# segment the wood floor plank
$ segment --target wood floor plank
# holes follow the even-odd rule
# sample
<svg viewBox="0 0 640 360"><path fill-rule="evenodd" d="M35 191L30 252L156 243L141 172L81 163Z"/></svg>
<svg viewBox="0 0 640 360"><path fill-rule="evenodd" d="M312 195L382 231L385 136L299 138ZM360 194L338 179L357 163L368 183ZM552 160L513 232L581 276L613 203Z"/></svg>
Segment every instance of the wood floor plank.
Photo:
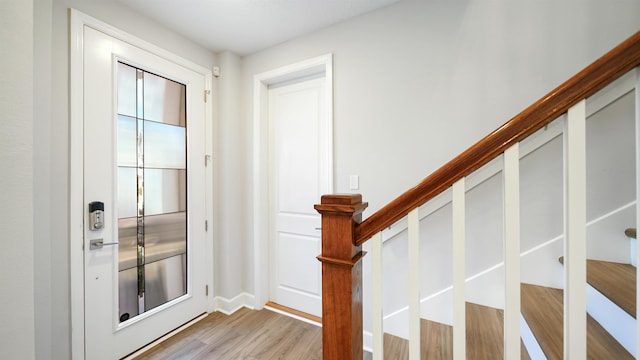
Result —
<svg viewBox="0 0 640 360"><path fill-rule="evenodd" d="M138 359L142 360L209 359L229 360L234 359L322 359L321 345L321 328L265 309L258 311L242 309L230 316L219 313L213 313L197 323L141 355Z"/></svg>
<svg viewBox="0 0 640 360"><path fill-rule="evenodd" d="M563 359L563 290L528 284L521 284L522 313L546 356L550 360ZM587 322L587 358L592 359L634 359L631 355L605 330L589 315L585 314Z"/></svg>

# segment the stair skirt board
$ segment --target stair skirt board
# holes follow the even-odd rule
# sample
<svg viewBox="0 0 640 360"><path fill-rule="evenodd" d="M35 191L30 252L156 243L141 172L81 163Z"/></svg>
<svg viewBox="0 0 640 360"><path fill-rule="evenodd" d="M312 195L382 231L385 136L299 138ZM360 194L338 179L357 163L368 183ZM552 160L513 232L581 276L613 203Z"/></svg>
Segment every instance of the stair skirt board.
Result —
<svg viewBox="0 0 640 360"><path fill-rule="evenodd" d="M633 317L619 307L597 290L591 286L587 284L587 312L631 354L636 354L636 333L637 335L636 321Z"/></svg>
<svg viewBox="0 0 640 360"><path fill-rule="evenodd" d="M532 360L548 360L525 319L521 313L520 318L520 328L521 338L527 351L529 355Z"/></svg>

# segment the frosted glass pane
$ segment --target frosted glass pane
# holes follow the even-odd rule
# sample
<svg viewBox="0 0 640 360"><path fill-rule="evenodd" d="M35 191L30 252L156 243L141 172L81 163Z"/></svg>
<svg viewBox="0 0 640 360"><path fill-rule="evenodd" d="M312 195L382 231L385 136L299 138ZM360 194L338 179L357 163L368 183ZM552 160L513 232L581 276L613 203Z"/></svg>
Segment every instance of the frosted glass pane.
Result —
<svg viewBox="0 0 640 360"><path fill-rule="evenodd" d="M137 217L131 218L122 218L118 220L118 238L119 246L118 244L119 258L119 271L121 271L132 268L137 267Z"/></svg>
<svg viewBox="0 0 640 360"><path fill-rule="evenodd" d="M137 268L133 268L126 271L119 271L119 317L121 322L125 321L138 315L139 314L138 305L138 273Z"/></svg>
<svg viewBox="0 0 640 360"><path fill-rule="evenodd" d="M185 85L172 81L156 75L144 72L144 119L184 127L186 122L185 99Z"/></svg>
<svg viewBox="0 0 640 360"><path fill-rule="evenodd" d="M187 234L186 219L186 212L181 212L161 215L149 216L144 217L144 235L145 257L145 263L148 264L169 257L186 252L186 238Z"/></svg>
<svg viewBox="0 0 640 360"><path fill-rule="evenodd" d="M137 214L137 191L136 168L130 168L120 167L118 170L118 218L135 217Z"/></svg>
<svg viewBox="0 0 640 360"><path fill-rule="evenodd" d="M186 294L186 255L179 255L152 263L147 263L144 268L145 278L145 312L181 296Z"/></svg>
<svg viewBox="0 0 640 360"><path fill-rule="evenodd" d="M145 121L144 130L144 164L145 168L163 168L186 169L186 143L185 128L177 126L169 125L147 121Z"/></svg>
<svg viewBox="0 0 640 360"><path fill-rule="evenodd" d="M144 190L145 198L145 215L163 214L182 211L186 211L186 170L150 169L144 169L144 182L145 186Z"/></svg>
<svg viewBox="0 0 640 360"><path fill-rule="evenodd" d="M136 166L136 122L135 118L124 116L118 116L118 137L117 141L118 151L118 166Z"/></svg>
<svg viewBox="0 0 640 360"><path fill-rule="evenodd" d="M118 114L131 116L136 117L136 69L122 63L118 63Z"/></svg>

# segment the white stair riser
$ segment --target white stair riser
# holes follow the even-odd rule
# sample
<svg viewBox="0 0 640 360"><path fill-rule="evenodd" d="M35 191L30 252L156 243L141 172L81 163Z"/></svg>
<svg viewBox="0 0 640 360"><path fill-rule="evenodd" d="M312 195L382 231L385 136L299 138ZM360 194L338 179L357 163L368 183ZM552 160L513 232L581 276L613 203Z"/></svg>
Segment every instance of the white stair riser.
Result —
<svg viewBox="0 0 640 360"><path fill-rule="evenodd" d="M631 354L636 354L636 320L626 312L601 293L588 284L587 289L587 312Z"/></svg>

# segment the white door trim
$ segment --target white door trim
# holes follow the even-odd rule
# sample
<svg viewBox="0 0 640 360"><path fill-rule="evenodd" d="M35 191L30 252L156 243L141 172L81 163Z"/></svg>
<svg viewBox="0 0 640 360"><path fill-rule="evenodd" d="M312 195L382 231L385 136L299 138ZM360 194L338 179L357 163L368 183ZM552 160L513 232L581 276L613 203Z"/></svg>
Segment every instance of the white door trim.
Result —
<svg viewBox="0 0 640 360"><path fill-rule="evenodd" d="M333 85L332 54L327 54L255 75L254 80L253 107L254 111L253 132L253 170L254 174L253 189L254 208L253 212L254 278L254 288L255 301L254 308L261 309L268 300L269 292L269 190L268 148L269 140L267 121L268 123L268 87L273 84L303 78L313 74L325 73L325 110L328 126L324 129L328 144L328 148L324 150L325 160L329 170L327 175L331 193L333 189Z"/></svg>
<svg viewBox="0 0 640 360"><path fill-rule="evenodd" d="M74 9L70 9L71 20L70 35L70 148L69 165L70 169L69 222L70 242L69 246L70 256L70 271L71 345L72 359L84 359L85 350L84 345L85 328L84 323L84 263L83 259L84 229L83 178L83 155L84 151L83 134L84 130L83 107L83 80L84 66L83 57L84 27L88 26L101 32L203 75L205 79L205 88L211 90L212 74L211 70L201 66L96 19ZM212 155L213 139L213 125L211 104L205 108L205 119L206 139L205 150L208 155ZM205 185L207 190L212 190L205 193L207 218L211 217L213 202L213 166L209 166L205 169L206 173ZM213 289L213 245L212 230L206 233L207 253L207 282ZM214 311L213 295L208 297L208 312ZM209 104L214 102L209 100Z"/></svg>

